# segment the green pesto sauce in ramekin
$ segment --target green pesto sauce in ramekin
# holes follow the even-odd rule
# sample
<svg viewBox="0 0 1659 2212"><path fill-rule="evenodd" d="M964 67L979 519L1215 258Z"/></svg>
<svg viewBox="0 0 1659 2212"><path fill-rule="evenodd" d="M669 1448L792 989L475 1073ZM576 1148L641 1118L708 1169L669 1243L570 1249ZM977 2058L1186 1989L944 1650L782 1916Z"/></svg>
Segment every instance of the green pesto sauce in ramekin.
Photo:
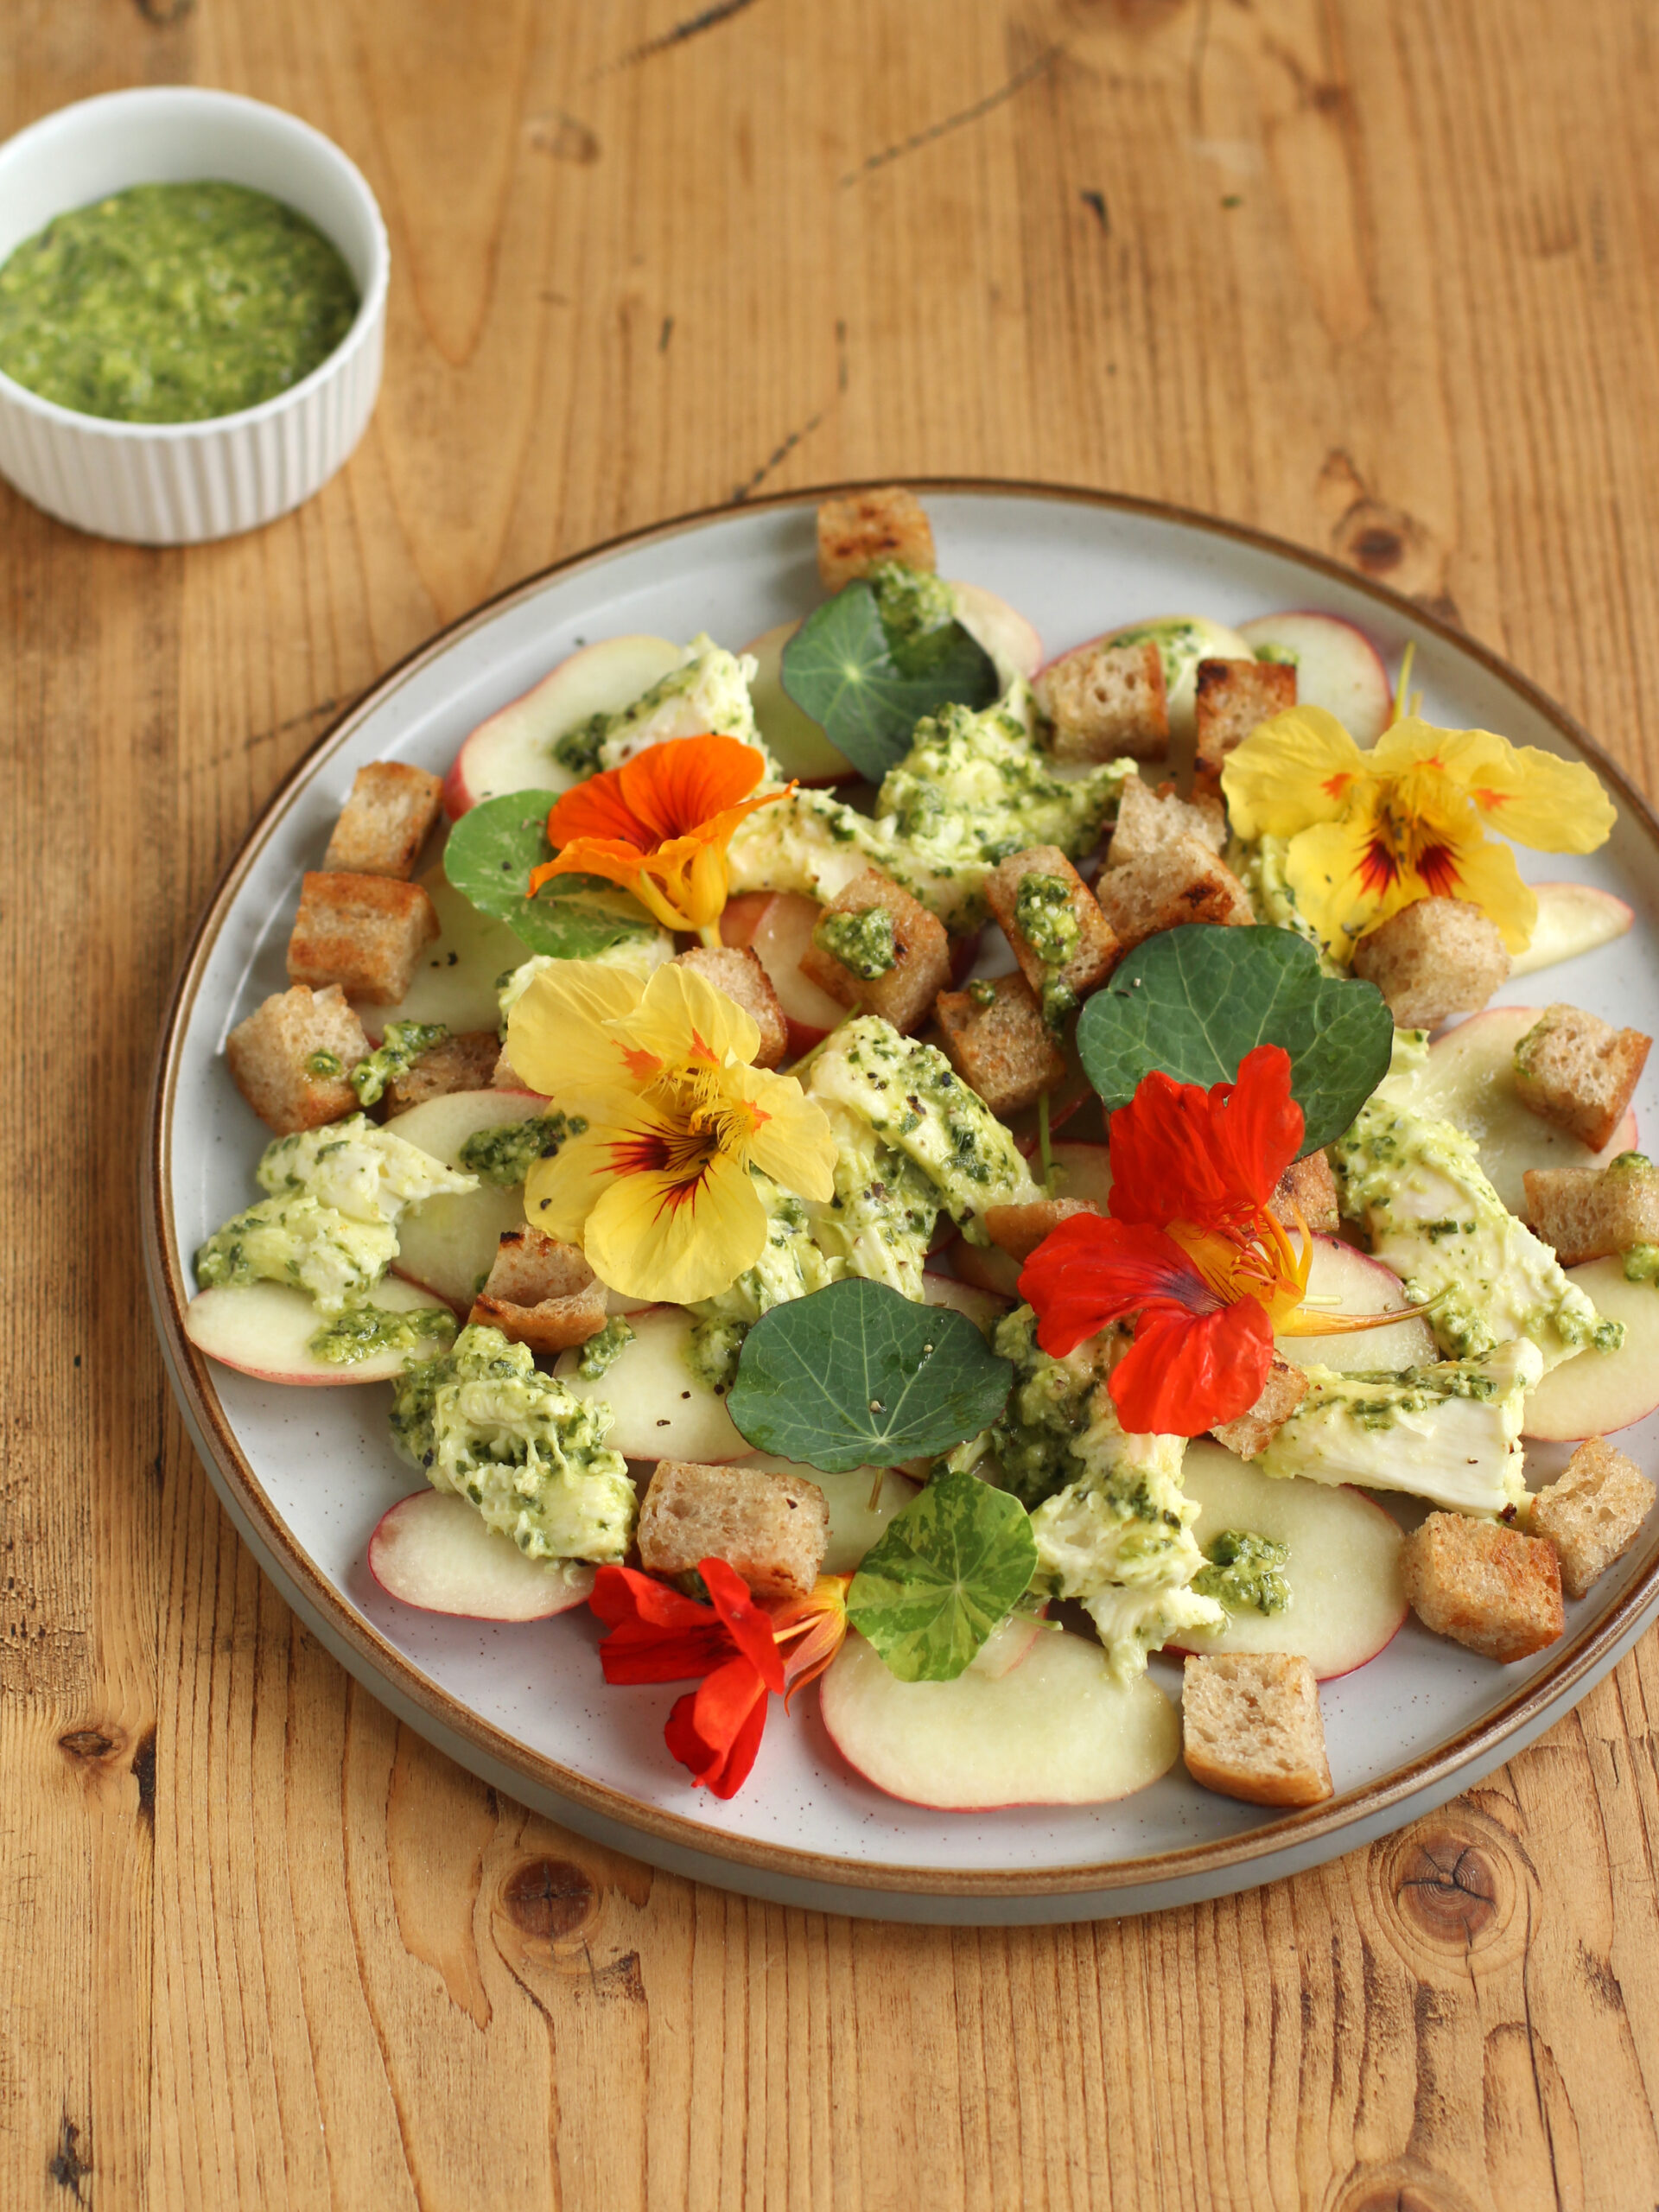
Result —
<svg viewBox="0 0 1659 2212"><path fill-rule="evenodd" d="M0 370L40 397L86 415L134 423L186 423L220 417L257 404L290 388L323 362L346 336L359 305L353 278L336 247L300 214L270 195L224 181L139 185L61 216L15 249L0 270Z"/></svg>

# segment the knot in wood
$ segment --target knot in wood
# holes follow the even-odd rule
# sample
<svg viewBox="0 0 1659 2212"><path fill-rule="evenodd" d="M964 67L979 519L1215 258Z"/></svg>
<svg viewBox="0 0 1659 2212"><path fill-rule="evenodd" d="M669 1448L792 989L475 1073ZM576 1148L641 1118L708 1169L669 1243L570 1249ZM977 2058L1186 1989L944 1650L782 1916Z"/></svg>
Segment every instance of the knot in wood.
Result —
<svg viewBox="0 0 1659 2212"><path fill-rule="evenodd" d="M523 1935L531 1940L548 1942L571 1936L591 1916L598 1903L594 1885L582 1869L569 1862L542 1859L523 1864L506 1879L502 1894L504 1910Z"/></svg>
<svg viewBox="0 0 1659 2212"><path fill-rule="evenodd" d="M119 1754L125 1748L124 1732L112 1724L108 1730L97 1726L87 1726L67 1732L58 1738L59 1747L70 1759L88 1764L105 1762Z"/></svg>
<svg viewBox="0 0 1659 2212"><path fill-rule="evenodd" d="M1382 574L1397 568L1404 556L1405 546L1401 532L1382 525L1373 524L1361 530L1351 540L1349 550L1351 556L1361 568L1371 574Z"/></svg>
<svg viewBox="0 0 1659 2212"><path fill-rule="evenodd" d="M1334 2212L1472 2212L1469 2198L1456 2184L1434 2172L1410 2154L1383 2165L1363 2165L1355 2171L1334 2206Z"/></svg>
<svg viewBox="0 0 1659 2212"><path fill-rule="evenodd" d="M1395 1895L1400 1912L1432 1941L1467 1950L1493 1924L1497 1914L1497 1877L1491 1862L1478 1847L1454 1834L1431 1833L1417 1839L1401 1867Z"/></svg>

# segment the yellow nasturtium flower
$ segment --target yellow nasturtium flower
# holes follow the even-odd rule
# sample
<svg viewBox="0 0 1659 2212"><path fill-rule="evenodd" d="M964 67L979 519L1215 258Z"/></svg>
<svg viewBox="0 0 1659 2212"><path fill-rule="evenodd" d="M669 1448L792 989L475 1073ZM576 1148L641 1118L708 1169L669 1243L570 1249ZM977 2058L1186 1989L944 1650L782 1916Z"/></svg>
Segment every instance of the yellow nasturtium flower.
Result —
<svg viewBox="0 0 1659 2212"><path fill-rule="evenodd" d="M1422 897L1447 897L1476 904L1497 925L1511 953L1527 948L1538 909L1509 849L1485 835L1489 827L1538 850L1583 853L1596 849L1610 834L1616 813L1591 769L1482 730L1447 731L1408 715L1386 730L1370 751L1362 750L1332 713L1308 704L1287 710L1260 723L1227 759L1221 777L1232 825L1246 841L1266 836L1288 840L1285 873L1300 909L1337 958L1349 959L1357 938Z"/></svg>
<svg viewBox="0 0 1659 2212"><path fill-rule="evenodd" d="M525 1188L526 1219L545 1233L580 1245L601 1281L626 1295L684 1304L721 1294L764 1254L768 1217L748 1169L753 1165L798 1197L824 1201L832 1194L836 1144L826 1118L794 1078L753 1068L760 1036L753 1018L693 969L674 964L658 969L647 981L620 969L574 962L539 974L511 1010L506 1051L519 1077L588 1126L531 1168Z"/></svg>

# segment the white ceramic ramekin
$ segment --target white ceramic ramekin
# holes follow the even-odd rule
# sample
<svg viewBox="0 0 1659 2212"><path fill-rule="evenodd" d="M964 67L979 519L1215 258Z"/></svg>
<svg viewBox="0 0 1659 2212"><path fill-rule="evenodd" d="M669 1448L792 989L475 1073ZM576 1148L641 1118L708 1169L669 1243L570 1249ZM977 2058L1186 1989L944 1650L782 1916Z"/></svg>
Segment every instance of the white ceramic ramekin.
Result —
<svg viewBox="0 0 1659 2212"><path fill-rule="evenodd" d="M390 255L385 228L374 197L356 166L325 136L287 112L238 95L194 87L117 91L51 113L0 146L0 263L54 217L135 184L211 179L245 185L286 201L331 238L349 266L359 292L360 308L346 337L322 365L291 389L254 408L195 423L137 424L87 416L44 400L0 372L0 472L38 506L76 527L103 537L159 545L220 538L260 525L307 500L346 460L367 426L381 378Z"/></svg>

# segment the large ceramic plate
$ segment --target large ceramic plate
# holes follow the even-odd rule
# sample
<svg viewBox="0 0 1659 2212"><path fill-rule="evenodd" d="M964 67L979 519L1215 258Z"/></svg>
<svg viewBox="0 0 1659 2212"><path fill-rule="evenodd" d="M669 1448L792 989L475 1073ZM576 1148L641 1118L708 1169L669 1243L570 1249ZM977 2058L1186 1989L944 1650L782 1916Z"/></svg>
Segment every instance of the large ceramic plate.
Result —
<svg viewBox="0 0 1659 2212"><path fill-rule="evenodd" d="M190 950L162 1039L147 1155L146 1255L157 1323L185 1418L232 1518L288 1600L343 1663L414 1727L490 1781L578 1830L676 1871L789 1903L897 1918L988 1922L1080 1918L1180 1904L1294 1872L1386 1832L1467 1786L1560 1716L1635 1641L1659 1602L1659 1533L1649 1537L1569 1613L1566 1638L1534 1661L1503 1669L1409 1624L1372 1664L1322 1690L1336 1797L1317 1809L1280 1817L1200 1791L1180 1769L1121 1805L944 1816L894 1802L850 1774L827 1741L810 1697L798 1722L774 1716L754 1776L728 1805L693 1790L663 1747L660 1727L673 1690L606 1688L587 1611L531 1626L483 1625L415 1613L384 1597L365 1573L365 1543L378 1516L410 1484L385 1435L386 1389L310 1390L263 1385L202 1360L179 1326L194 1246L246 1201L264 1132L235 1091L220 1054L227 1029L286 981L283 959L302 870L316 865L358 765L397 757L442 772L467 731L584 640L631 630L685 639L703 629L733 647L815 602L813 499L805 493L664 526L562 565L457 624L387 678L320 743L272 801L207 910ZM1444 725L1480 725L1596 766L1621 810L1611 845L1586 861L1522 854L1534 876L1582 875L1629 899L1638 917L1631 937L1506 994L1519 1004L1563 998L1659 1033L1659 827L1637 793L1565 715L1502 662L1397 598L1287 546L1194 516L1111 497L994 485L924 486L945 572L999 592L1035 623L1052 652L1128 619L1185 609L1232 622L1278 608L1312 606L1358 620L1394 658L1413 639L1428 717ZM1659 1460L1659 1416L1620 1439L1650 1471ZM1566 1447L1531 1447L1534 1486L1560 1466ZM1655 1106L1653 1071L1637 1104L1645 1128ZM1177 1669L1159 1659L1154 1671L1173 1693Z"/></svg>

